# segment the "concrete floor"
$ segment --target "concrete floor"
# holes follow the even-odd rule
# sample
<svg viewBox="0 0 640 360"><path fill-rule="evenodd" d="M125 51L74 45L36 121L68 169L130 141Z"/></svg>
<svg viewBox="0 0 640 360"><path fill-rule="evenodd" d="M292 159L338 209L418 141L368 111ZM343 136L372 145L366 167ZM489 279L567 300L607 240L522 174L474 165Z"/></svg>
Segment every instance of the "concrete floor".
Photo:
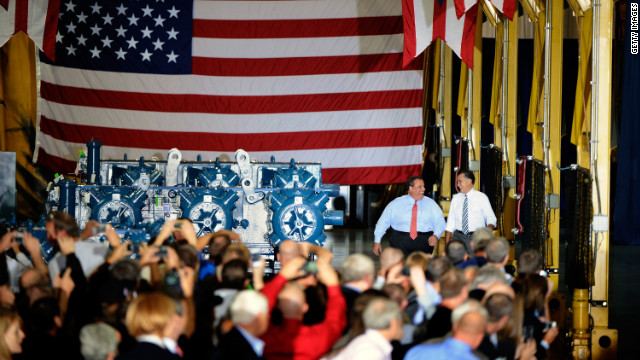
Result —
<svg viewBox="0 0 640 360"><path fill-rule="evenodd" d="M619 337L618 358L623 359L639 358L633 340L640 331L634 328L640 323L640 311L635 308L640 297L640 250L640 246L633 246L613 245L610 254L610 285L609 294L610 310L609 328L618 330ZM356 229L341 227L337 227L332 230L326 232L327 236L325 247L334 253L333 266L339 268L346 257L355 253L361 253L374 257L372 250L374 236L372 228L360 228ZM572 303L561 273L559 291L567 295L567 305ZM561 239L560 250L560 270L564 265L564 244ZM382 242L383 248L389 245L386 235Z"/></svg>

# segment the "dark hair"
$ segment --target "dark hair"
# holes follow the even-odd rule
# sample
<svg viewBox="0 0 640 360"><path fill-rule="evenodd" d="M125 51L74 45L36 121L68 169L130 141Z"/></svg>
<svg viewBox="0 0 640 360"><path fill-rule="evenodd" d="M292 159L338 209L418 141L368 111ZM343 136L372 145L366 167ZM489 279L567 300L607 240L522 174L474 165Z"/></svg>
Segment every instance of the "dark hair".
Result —
<svg viewBox="0 0 640 360"><path fill-rule="evenodd" d="M180 244L176 249L176 251L180 260L184 265L192 268L197 269L199 262L199 256L198 252L196 248L189 244Z"/></svg>
<svg viewBox="0 0 640 360"><path fill-rule="evenodd" d="M209 242L209 246L211 247L216 239L218 238L222 238L225 240L226 244L225 249L231 242L231 240L229 236L225 234L218 234L216 235L211 237ZM223 250L224 252L224 249Z"/></svg>
<svg viewBox="0 0 640 360"><path fill-rule="evenodd" d="M545 309L546 296L548 289L548 284L547 279L537 274L530 274L525 276L524 280L522 284L524 303L524 310L535 309L540 313L544 313Z"/></svg>
<svg viewBox="0 0 640 360"><path fill-rule="evenodd" d="M440 281L441 276L453 266L448 258L441 256L440 257L432 258L427 265L427 269L425 273L426 278L428 281L435 282Z"/></svg>
<svg viewBox="0 0 640 360"><path fill-rule="evenodd" d="M73 238L79 238L79 229L77 224L74 218L70 215L60 211L55 211L50 213L47 217L47 221L52 221L56 232L63 230L67 233L67 235Z"/></svg>
<svg viewBox="0 0 640 360"><path fill-rule="evenodd" d="M47 332L55 327L55 317L60 315L60 310L57 299L51 297L45 297L34 302L31 306L29 312L29 322L37 332Z"/></svg>
<svg viewBox="0 0 640 360"><path fill-rule="evenodd" d="M459 172L459 175L464 175L465 177L466 178L471 180L473 185L474 183L475 185L475 176L473 172L471 171L465 170Z"/></svg>
<svg viewBox="0 0 640 360"><path fill-rule="evenodd" d="M446 245L445 252L447 257L454 265L459 263L463 261L465 256L467 252L465 243L462 240L454 239L449 241L450 242Z"/></svg>
<svg viewBox="0 0 640 360"><path fill-rule="evenodd" d="M534 273L542 269L542 258L539 252L536 249L530 248L521 252L518 258L518 274L522 276Z"/></svg>
<svg viewBox="0 0 640 360"><path fill-rule="evenodd" d="M222 277L221 288L230 289L234 289L241 290L245 288L245 281L248 277L248 270L246 262L240 259L234 259L225 264L222 270Z"/></svg>
<svg viewBox="0 0 640 360"><path fill-rule="evenodd" d="M418 180L422 180L424 179L420 176L412 176L407 180L406 184L407 188L408 191L408 188L413 186L414 185L414 181L418 179Z"/></svg>
<svg viewBox="0 0 640 360"><path fill-rule="evenodd" d="M440 286L441 288L440 293L443 299L454 298L461 294L461 292L466 284L466 279L463 270L457 267L453 267L442 275L440 281Z"/></svg>
<svg viewBox="0 0 640 360"><path fill-rule="evenodd" d="M487 257L488 262L493 263L500 263L504 261L509 255L509 245L506 239L502 237L498 237L491 240L488 244L485 250Z"/></svg>
<svg viewBox="0 0 640 360"><path fill-rule="evenodd" d="M499 321L505 316L511 315L514 307L512 299L508 295L500 293L496 293L491 295L486 299L485 306L488 312L488 318L489 322L495 323Z"/></svg>

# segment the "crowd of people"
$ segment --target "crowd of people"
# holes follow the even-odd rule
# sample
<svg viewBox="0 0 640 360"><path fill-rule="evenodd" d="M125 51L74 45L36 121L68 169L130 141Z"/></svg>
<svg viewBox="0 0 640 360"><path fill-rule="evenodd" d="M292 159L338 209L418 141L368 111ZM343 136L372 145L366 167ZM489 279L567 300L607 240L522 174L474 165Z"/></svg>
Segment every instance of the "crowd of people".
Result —
<svg viewBox="0 0 640 360"><path fill-rule="evenodd" d="M154 240L139 246L121 240L114 228L89 221L81 234L73 217L58 211L47 217L47 237L59 254L46 264L42 259L38 238L0 226L0 359L29 359L56 358L97 360L112 359L431 359L543 359L559 331L549 322L548 299L553 286L541 273L541 255L532 249L521 252L515 277L504 271L510 255L507 240L494 237L491 228L476 229L468 242L451 238L442 257L418 251L405 255L406 248L380 248L377 259L359 253L348 256L338 270L332 267L332 252L307 242L281 241L276 252L280 268L276 275L265 277L265 259L252 254L235 233L224 231L197 238L192 224L187 219L168 221ZM109 243L84 241L98 230L103 231Z"/></svg>

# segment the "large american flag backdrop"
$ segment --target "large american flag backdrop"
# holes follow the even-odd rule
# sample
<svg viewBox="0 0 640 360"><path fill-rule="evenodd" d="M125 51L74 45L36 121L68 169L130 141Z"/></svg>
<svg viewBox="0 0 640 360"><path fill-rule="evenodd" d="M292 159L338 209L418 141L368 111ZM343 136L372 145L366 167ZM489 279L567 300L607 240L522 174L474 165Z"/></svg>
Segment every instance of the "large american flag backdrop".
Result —
<svg viewBox="0 0 640 360"><path fill-rule="evenodd" d="M175 147L182 151L184 160L194 160L200 154L204 160L231 159L238 148L246 149L252 157L266 162L273 154L278 161L322 162L324 183L365 184L402 182L411 175L420 173L422 158L422 72L419 61L402 68L403 44L402 0L248 1L186 1L182 0L102 1L62 0L57 28L55 63L41 56L41 81L39 107L38 161L63 171L74 170L79 151L89 139L102 140L102 159L165 157L168 149Z"/></svg>

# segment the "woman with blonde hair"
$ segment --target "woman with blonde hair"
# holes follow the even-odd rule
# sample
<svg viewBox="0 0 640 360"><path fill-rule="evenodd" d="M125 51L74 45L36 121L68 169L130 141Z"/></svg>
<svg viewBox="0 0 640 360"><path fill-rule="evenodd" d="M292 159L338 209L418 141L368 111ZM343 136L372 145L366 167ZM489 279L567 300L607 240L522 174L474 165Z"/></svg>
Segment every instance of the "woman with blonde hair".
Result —
<svg viewBox="0 0 640 360"><path fill-rule="evenodd" d="M144 358L152 358L158 360L174 360L181 359L175 341L177 337L167 335L177 332L181 333L184 328L184 319L180 316L179 305L171 298L161 293L149 293L140 295L130 304L126 314L125 323L129 334L139 342L129 351L120 355L115 359L132 360L138 360Z"/></svg>
<svg viewBox="0 0 640 360"><path fill-rule="evenodd" d="M22 348L21 344L25 337L25 335L22 329L22 321L17 312L10 310L0 309L0 333L3 335L0 338L0 360L10 360L13 354L17 354L22 352Z"/></svg>

